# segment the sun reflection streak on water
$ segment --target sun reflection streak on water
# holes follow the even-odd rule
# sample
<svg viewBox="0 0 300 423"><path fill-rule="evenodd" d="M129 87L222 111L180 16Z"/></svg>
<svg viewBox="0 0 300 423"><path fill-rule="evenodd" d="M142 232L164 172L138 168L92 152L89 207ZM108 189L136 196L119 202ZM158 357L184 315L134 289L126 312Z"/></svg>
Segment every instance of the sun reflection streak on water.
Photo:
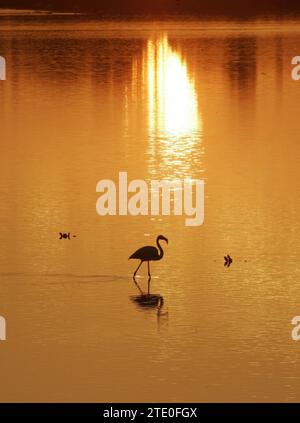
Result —
<svg viewBox="0 0 300 423"><path fill-rule="evenodd" d="M202 120L198 105L198 97L194 80L189 74L187 63L177 51L171 47L166 34L154 39L149 39L147 43L147 51L144 65L147 82L148 125L149 131L149 160L150 170L156 169L159 164L160 171L167 174L166 176L176 176L190 173L190 162L200 143L202 131Z"/></svg>

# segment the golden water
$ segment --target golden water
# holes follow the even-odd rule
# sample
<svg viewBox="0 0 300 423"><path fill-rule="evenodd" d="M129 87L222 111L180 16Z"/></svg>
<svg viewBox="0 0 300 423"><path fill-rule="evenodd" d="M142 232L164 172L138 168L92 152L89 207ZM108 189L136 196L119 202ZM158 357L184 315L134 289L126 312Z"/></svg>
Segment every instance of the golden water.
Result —
<svg viewBox="0 0 300 423"><path fill-rule="evenodd" d="M300 84L291 79L291 58L299 53L300 23L264 21L252 23L226 22L114 22L53 17L26 18L16 17L0 20L0 54L7 59L7 81L0 81L0 312L7 320L7 341L0 343L0 401L296 401L300 399L300 345L291 339L291 319L300 313L300 290L299 179L300 175L299 126ZM101 217L96 214L96 183L101 179L117 179L119 171L127 171L129 179L196 178L205 180L205 222L203 226L191 228L185 226L183 217L143 217L121 216ZM169 314L158 319L156 310L141 308L130 299L139 293L130 276L138 263L126 260L140 246L154 243L158 233L170 238L163 260L152 265L152 292L163 295ZM223 267L223 256L228 253L234 258L230 269ZM58 232L71 232L72 240L58 240ZM139 282L143 290L147 287L146 265Z"/></svg>

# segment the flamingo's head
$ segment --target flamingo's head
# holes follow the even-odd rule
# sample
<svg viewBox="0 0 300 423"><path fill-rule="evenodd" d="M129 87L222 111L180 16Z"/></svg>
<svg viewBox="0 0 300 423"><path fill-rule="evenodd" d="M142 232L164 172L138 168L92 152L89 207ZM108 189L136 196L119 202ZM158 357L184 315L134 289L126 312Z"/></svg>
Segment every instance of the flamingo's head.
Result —
<svg viewBox="0 0 300 423"><path fill-rule="evenodd" d="M168 245L168 239L162 235L159 235L157 238L157 242L160 240L164 240Z"/></svg>

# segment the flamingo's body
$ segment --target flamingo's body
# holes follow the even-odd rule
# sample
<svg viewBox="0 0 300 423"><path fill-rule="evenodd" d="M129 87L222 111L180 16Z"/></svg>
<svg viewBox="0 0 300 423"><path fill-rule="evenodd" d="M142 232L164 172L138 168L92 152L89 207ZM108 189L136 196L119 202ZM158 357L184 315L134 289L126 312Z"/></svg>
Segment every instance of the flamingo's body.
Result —
<svg viewBox="0 0 300 423"><path fill-rule="evenodd" d="M147 262L148 264L148 276L151 277L150 270L150 261L157 261L162 259L164 254L164 252L159 242L161 240L165 240L168 244L168 239L161 235L160 234L157 238L156 243L158 248L157 248L153 246L145 246L139 249L132 254L129 258L130 259L138 259L141 261L138 267L134 273L133 277L135 277L137 273L143 262Z"/></svg>

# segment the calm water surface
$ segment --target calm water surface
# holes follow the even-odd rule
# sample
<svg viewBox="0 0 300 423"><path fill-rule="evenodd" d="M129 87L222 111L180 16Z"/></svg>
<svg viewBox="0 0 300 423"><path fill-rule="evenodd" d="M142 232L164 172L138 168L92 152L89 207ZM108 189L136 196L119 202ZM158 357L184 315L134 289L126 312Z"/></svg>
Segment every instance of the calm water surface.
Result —
<svg viewBox="0 0 300 423"><path fill-rule="evenodd" d="M52 17L1 17L0 22L0 53L7 59L7 81L0 84L0 222L0 314L6 317L8 341L0 345L0 401L300 401L300 345L291 340L291 319L300 313L299 178L300 174L299 124L300 84L291 80L291 58L299 53L300 22L248 22L114 22ZM116 179L121 170L128 172L129 179L196 178L205 180L205 225L187 229L183 217L99 217L96 213L96 183L101 179ZM158 319L155 309L142 308L131 300L138 292L130 277L137 263L127 260L129 255L140 246L154 243L160 233L170 238L164 259L152 266L152 292L163 295L169 315ZM223 256L228 253L235 259L229 270L223 267ZM78 235L70 240L57 240L60 231ZM141 271L140 287L147 289L146 268Z"/></svg>

